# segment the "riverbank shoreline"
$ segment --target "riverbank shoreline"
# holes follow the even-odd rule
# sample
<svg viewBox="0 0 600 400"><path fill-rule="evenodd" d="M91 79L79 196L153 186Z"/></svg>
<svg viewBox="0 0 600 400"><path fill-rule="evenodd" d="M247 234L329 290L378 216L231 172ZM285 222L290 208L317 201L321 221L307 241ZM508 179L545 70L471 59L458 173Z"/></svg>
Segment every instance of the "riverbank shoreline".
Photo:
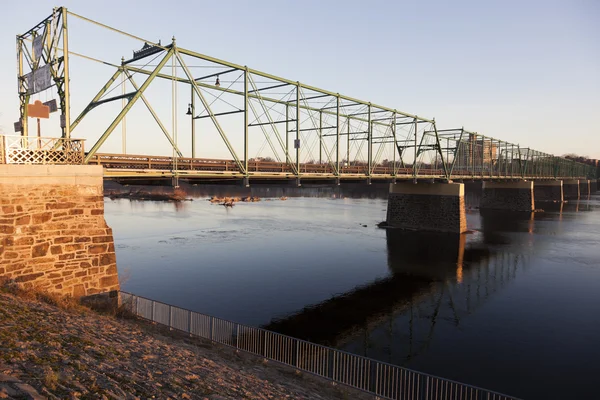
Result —
<svg viewBox="0 0 600 400"><path fill-rule="evenodd" d="M137 319L101 314L71 303L57 304L56 298L48 297L41 301L42 297L2 291L0 298L0 398L18 398L20 388L28 389L30 398L151 399L347 399L372 398L366 394L351 389L334 386L322 379L297 373L294 369L266 362L257 357L244 354L198 339L193 339Z"/></svg>

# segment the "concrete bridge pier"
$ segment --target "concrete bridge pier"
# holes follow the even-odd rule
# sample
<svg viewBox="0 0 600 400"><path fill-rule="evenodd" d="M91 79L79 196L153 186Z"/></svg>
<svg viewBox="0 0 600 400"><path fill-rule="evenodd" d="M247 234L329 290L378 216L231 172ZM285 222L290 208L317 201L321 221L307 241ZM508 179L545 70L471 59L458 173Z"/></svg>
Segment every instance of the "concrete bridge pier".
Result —
<svg viewBox="0 0 600 400"><path fill-rule="evenodd" d="M534 181L495 182L483 181L480 209L490 209L514 211L525 211L530 212L535 209L534 202Z"/></svg>
<svg viewBox="0 0 600 400"><path fill-rule="evenodd" d="M571 179L569 180L564 180L563 183L564 200L578 200L580 197L580 191L579 180L575 179Z"/></svg>
<svg viewBox="0 0 600 400"><path fill-rule="evenodd" d="M387 213L387 225L403 229L424 231L457 233L464 233L467 229L464 196L464 184L460 183L406 183L390 184Z"/></svg>
<svg viewBox="0 0 600 400"><path fill-rule="evenodd" d="M536 202L564 202L563 185L563 180L540 180L534 182L534 198Z"/></svg>
<svg viewBox="0 0 600 400"><path fill-rule="evenodd" d="M588 196L591 192L591 181L589 180L581 180L579 181L580 191L580 195L581 197Z"/></svg>

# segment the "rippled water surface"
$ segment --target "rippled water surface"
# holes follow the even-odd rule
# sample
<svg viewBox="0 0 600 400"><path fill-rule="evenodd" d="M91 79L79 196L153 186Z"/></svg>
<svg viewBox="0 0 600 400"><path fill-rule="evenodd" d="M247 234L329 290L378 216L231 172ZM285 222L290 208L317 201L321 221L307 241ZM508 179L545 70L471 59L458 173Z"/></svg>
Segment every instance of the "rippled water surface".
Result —
<svg viewBox="0 0 600 400"><path fill-rule="evenodd" d="M545 212L528 214L482 213L476 209L468 210L468 224L473 233L460 236L432 235L381 230L375 224L385 219L387 200L379 198L345 198L343 193L326 189L307 189L294 193L312 197L291 197L286 201L278 200L236 204L232 209L210 203L203 198L179 204L106 199L106 220L114 230L119 270L124 290L193 310L303 338L395 364L528 399L596 399L600 394L596 381L600 373L600 197L594 196L576 203L547 207ZM261 195L281 196L281 190L262 191ZM476 202L477 193L467 196L470 203ZM381 197L381 193L368 193L369 197Z"/></svg>

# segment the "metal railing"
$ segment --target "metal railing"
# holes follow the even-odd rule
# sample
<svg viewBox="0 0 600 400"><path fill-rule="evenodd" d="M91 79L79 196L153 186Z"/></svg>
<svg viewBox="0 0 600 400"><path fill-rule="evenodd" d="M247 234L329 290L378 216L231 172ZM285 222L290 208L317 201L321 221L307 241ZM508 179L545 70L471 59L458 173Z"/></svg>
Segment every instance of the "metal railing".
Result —
<svg viewBox="0 0 600 400"><path fill-rule="evenodd" d="M84 156L84 143L83 139L74 139L47 137L39 137L15 135L0 135L0 164L65 164L74 165L83 164Z"/></svg>
<svg viewBox="0 0 600 400"><path fill-rule="evenodd" d="M338 350L262 329L245 325L173 306L129 293L120 291L123 306L137 316L142 318L197 337L206 339L289 366L310 374L372 394L379 398L391 399L446 400L516 400L516 398L480 388L445 379Z"/></svg>

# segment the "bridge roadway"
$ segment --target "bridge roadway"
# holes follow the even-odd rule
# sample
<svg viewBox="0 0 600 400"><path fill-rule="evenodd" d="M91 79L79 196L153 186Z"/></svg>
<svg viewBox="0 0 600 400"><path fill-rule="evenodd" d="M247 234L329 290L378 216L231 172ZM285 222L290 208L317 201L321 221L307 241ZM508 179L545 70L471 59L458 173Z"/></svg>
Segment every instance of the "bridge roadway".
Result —
<svg viewBox="0 0 600 400"><path fill-rule="evenodd" d="M141 178L172 177L200 179L242 179L246 177L239 169L235 160L178 157L118 154L104 154L96 153L89 159L88 164L101 165L105 168L105 177L114 178ZM314 180L390 180L410 180L416 178L412 167L373 166L370 172L365 162L340 166L340 174L336 173L334 165L326 163L300 163L300 174L296 174L291 164L284 162L255 160L248 162L248 180L276 180L300 178ZM453 168L451 179L458 180L555 179L554 175L546 168L531 166L521 173L519 163L508 163L475 169ZM444 169L440 168L421 167L417 168L416 179L445 179ZM573 176L576 179L586 177Z"/></svg>

